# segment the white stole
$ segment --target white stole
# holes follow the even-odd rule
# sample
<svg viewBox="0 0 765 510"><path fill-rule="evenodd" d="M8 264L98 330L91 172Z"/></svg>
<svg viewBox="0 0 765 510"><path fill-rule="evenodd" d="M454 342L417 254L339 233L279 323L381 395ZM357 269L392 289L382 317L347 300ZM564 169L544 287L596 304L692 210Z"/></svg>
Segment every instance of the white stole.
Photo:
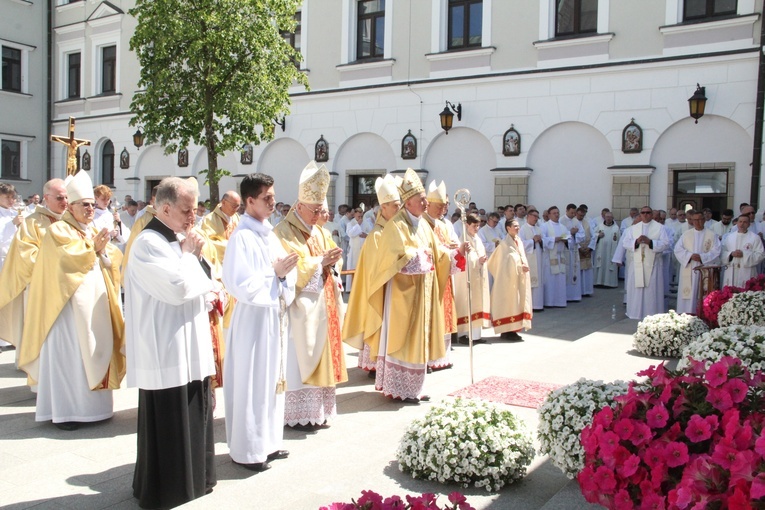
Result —
<svg viewBox="0 0 765 510"><path fill-rule="evenodd" d="M651 278L655 255L654 251L647 245L641 243L633 252L634 283L636 288L643 288L648 287ZM652 222L648 224L647 237L654 241L658 240L661 235L662 225L657 222ZM630 226L633 238L633 244L643 233L643 222Z"/></svg>

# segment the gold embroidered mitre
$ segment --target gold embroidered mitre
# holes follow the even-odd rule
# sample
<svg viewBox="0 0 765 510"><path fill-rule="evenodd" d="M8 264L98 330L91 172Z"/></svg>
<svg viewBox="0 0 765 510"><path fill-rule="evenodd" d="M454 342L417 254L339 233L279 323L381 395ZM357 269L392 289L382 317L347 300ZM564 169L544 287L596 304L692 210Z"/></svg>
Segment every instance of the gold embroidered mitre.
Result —
<svg viewBox="0 0 765 510"><path fill-rule="evenodd" d="M315 205L321 205L326 197L330 181L329 173L324 165L317 167L316 162L312 160L303 170L300 177L299 184L298 201L303 203Z"/></svg>
<svg viewBox="0 0 765 510"><path fill-rule="evenodd" d="M446 188L443 180L438 186L435 181L435 180L430 182L428 190L427 199L430 202L434 203L445 204L447 200Z"/></svg>
<svg viewBox="0 0 765 510"><path fill-rule="evenodd" d="M384 177L376 179L375 185L375 189L379 205L380 204L401 200L396 180L392 175L386 174Z"/></svg>
<svg viewBox="0 0 765 510"><path fill-rule="evenodd" d="M402 202L420 193L424 193L425 191L424 187L418 175L412 168L408 168L405 173L403 180L400 186L400 193Z"/></svg>

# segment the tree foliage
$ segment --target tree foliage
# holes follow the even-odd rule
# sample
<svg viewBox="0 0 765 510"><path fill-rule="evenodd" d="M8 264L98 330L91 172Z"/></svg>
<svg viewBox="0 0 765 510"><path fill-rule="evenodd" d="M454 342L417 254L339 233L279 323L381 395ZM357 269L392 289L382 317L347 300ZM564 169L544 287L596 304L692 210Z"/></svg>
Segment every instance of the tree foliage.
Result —
<svg viewBox="0 0 765 510"><path fill-rule="evenodd" d="M213 203L218 202L218 181L226 172L217 167L217 155L239 149L246 143L256 144L272 139L274 132L273 119L287 112L290 105L289 88L295 81L307 87L307 78L292 64L301 57L283 38L282 33L294 31L296 23L294 17L300 0L137 0L134 8L128 12L138 20L129 48L136 53L141 69L139 88L131 103L132 125L142 126L148 143L159 143L168 154L192 143L206 147L208 156L207 178Z"/></svg>

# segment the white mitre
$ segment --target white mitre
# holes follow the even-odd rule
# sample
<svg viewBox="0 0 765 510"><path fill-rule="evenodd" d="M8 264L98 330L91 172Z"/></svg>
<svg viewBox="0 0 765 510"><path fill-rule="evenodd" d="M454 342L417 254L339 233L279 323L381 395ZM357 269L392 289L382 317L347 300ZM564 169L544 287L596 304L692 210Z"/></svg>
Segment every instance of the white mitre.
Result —
<svg viewBox="0 0 765 510"><path fill-rule="evenodd" d="M402 201L405 201L414 196L425 192L424 187L418 175L412 168L408 168L400 185L399 184L399 189Z"/></svg>
<svg viewBox="0 0 765 510"><path fill-rule="evenodd" d="M378 177L375 182L375 189L379 205L382 204L395 201L400 200L400 196L396 179L390 174L386 174L383 178Z"/></svg>
<svg viewBox="0 0 765 510"><path fill-rule="evenodd" d="M320 205L324 202L330 183L330 176L328 171L324 165L317 167L316 162L312 160L303 170L300 177L299 184L298 201L303 203L315 205Z"/></svg>
<svg viewBox="0 0 765 510"><path fill-rule="evenodd" d="M93 184L91 179L87 172L80 170L66 185L67 194L69 203L74 203L86 199L95 200L93 189Z"/></svg>
<svg viewBox="0 0 765 510"><path fill-rule="evenodd" d="M447 202L447 198L446 189L444 181L443 181L438 185L436 185L435 180L430 182L428 190L427 201L441 204L445 204Z"/></svg>

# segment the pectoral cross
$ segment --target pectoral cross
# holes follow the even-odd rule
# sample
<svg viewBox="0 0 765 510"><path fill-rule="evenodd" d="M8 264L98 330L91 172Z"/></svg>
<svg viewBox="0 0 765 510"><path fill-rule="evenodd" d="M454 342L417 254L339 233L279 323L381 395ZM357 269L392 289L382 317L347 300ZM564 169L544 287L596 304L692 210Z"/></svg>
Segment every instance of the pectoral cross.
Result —
<svg viewBox="0 0 765 510"><path fill-rule="evenodd" d="M67 146L67 176L73 176L77 171L77 150L79 146L83 145L87 146L91 144L91 140L79 139L74 137L75 123L75 117L69 117L69 138L56 135L51 135L50 140L61 143Z"/></svg>

